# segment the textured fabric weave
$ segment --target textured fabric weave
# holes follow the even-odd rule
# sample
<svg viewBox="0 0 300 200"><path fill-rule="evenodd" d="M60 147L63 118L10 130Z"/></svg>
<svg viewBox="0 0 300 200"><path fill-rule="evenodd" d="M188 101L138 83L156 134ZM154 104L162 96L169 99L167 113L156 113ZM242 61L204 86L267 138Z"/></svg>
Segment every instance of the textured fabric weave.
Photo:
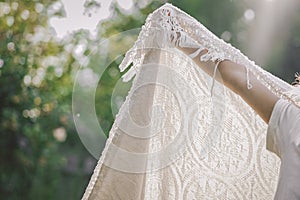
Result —
<svg viewBox="0 0 300 200"><path fill-rule="evenodd" d="M212 78L207 75L195 64L191 58L178 50L175 46L199 48L199 53L203 48L209 51L200 57L202 61L219 61L227 59L246 66L247 72L251 71L268 89L278 96L298 106L300 105L299 96L292 92L292 86L261 68L251 61L237 49L217 37L196 20L181 10L167 3L149 15L134 45L127 53L119 67L122 72L132 64L134 64L123 77L126 82L134 77L132 86L124 103L120 109L109 135L108 140L82 199L143 199L147 200L162 199L273 199L275 194L279 174L280 158L266 149L266 140L267 126L257 114L237 95L218 82L214 83L213 94L211 95ZM250 88L251 80L246 83Z"/></svg>

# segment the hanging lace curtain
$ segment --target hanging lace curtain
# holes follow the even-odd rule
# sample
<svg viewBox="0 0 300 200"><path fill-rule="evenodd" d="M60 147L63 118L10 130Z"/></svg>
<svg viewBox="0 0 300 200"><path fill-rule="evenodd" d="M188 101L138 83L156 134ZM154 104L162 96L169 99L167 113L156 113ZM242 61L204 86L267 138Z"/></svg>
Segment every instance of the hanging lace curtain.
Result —
<svg viewBox="0 0 300 200"><path fill-rule="evenodd" d="M82 199L150 199L248 199L273 199L276 190L280 161L276 154L271 152L273 141L266 137L267 125L240 97L218 82L214 83L213 79L201 70L190 57L179 50L175 46L199 48L191 57L195 57L202 49L208 49L207 53L201 56L202 61L219 61L227 59L245 66L246 70L245 77L251 71L267 88L279 97L289 100L299 106L300 102L299 97L289 84L267 72L250 60L237 49L220 39L207 29L203 25L188 14L172 5L167 3L149 15L134 45L126 54L120 66L121 72L130 67L123 77L124 81L128 81L134 78L132 86L124 103L121 107L109 134L108 140ZM248 76L246 85L251 89L251 81Z"/></svg>

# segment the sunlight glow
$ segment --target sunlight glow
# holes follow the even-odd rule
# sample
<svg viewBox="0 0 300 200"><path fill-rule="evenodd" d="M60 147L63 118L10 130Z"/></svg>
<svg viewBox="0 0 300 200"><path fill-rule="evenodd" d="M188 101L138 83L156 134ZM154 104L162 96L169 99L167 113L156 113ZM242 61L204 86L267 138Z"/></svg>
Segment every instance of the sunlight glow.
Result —
<svg viewBox="0 0 300 200"><path fill-rule="evenodd" d="M91 16L84 15L84 1L80 4L76 3L72 0L62 0L66 14L66 17L60 18L54 17L50 19L50 25L54 27L58 37L61 38L70 33L77 30L82 29L86 29L90 31L92 35L95 35L99 21L110 17L110 12L109 7L111 4L112 0L98 1L101 5L98 11L93 12ZM117 0L118 3L123 9L128 10L133 6L132 0ZM43 9L40 5L36 9L40 10ZM26 19L27 13L23 15Z"/></svg>
<svg viewBox="0 0 300 200"><path fill-rule="evenodd" d="M293 21L293 15L296 11L299 4L299 0L295 0L277 1L265 0L267 1L257 1L257 5L253 4L253 10L251 9L246 10L244 14L244 18L249 20L253 19L249 31L250 35L247 38L246 45L248 50L247 54L261 66L265 65L268 61L272 53L271 49L275 49L282 48L286 45L286 41L289 36L289 29L291 28Z"/></svg>

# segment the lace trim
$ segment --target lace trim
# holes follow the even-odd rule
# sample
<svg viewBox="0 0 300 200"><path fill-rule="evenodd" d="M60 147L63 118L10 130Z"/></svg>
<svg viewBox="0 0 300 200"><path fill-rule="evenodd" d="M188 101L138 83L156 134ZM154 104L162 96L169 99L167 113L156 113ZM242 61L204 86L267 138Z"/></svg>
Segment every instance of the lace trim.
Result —
<svg viewBox="0 0 300 200"><path fill-rule="evenodd" d="M210 60L214 62L226 60L230 60L238 64L242 65L246 68L247 88L251 90L252 86L249 74L250 72L277 96L288 100L300 107L300 101L295 101L287 91L291 91L294 87L258 66L240 51L230 44L219 38L211 32L204 26L188 14L169 3L167 3L147 16L145 25L142 26L142 29L136 42L132 48L126 53L125 57L120 65L120 70L123 71L133 62L133 70L129 70L123 77L123 81L128 81L134 77L134 76L140 68L140 64L142 64L145 52L137 53L139 49L152 47L153 48L174 48L175 46L196 48L199 49L189 56L194 59L203 49L209 50L203 55L199 58L204 62Z"/></svg>
<svg viewBox="0 0 300 200"><path fill-rule="evenodd" d="M267 71L258 66L246 56L238 49L237 49L230 44L219 38L211 32L204 26L188 14L174 6L168 3L162 7L166 7L174 11L177 15L177 19L182 27L183 27L184 31L188 33L190 37L199 42L204 46L213 54L212 58L220 56L220 58L230 60L238 64L244 65L246 67L248 76L249 76L249 71L251 71L255 77L261 81L266 87L276 95L281 98L287 99L299 107L300 107L300 101L296 101L286 92L293 90L293 86L292 86L281 79L273 75ZM250 88L253 86L247 81L247 87Z"/></svg>
<svg viewBox="0 0 300 200"><path fill-rule="evenodd" d="M210 60L219 64L223 60L227 59L234 60L230 57L225 55L224 51L221 51L215 48L214 41L206 42L203 39L205 45L201 44L189 36L181 26L177 20L177 16L174 10L167 6L171 4L164 4L166 5L149 15L146 21L146 23L142 28L142 30L134 46L126 54L125 58L120 66L120 70L123 71L133 62L133 67L125 74L124 74L122 78L126 82L133 78L137 71L140 67L141 62L141 56L136 53L137 49L150 48L173 48L177 46L181 47L198 48L195 52L189 55L189 57L194 58L198 56L204 49L209 50L199 58L201 61L206 62ZM247 88L251 89L252 87L249 76L249 69L244 65L246 69L247 73ZM152 42L145 43L146 40L150 41ZM213 38L215 40L219 38Z"/></svg>
<svg viewBox="0 0 300 200"><path fill-rule="evenodd" d="M198 49L193 53L189 55L192 59L198 56L203 50L208 49L207 53L206 53L201 56L200 57L200 61L202 61L206 62L210 60L217 63L214 69L213 80L211 90L211 96L212 94L213 88L215 81L215 77L217 69L218 66L220 62L226 59L226 56L220 52L217 51L211 48L207 48L202 45L201 45L194 40L186 34L177 21L172 9L166 9L162 8L161 13L166 17L161 22L161 26L164 27L168 27L167 33L171 31L171 37L175 39L172 40L172 44L176 46L184 47L188 47L197 46ZM251 89L252 88L252 84L250 83L249 70L245 65L242 66L245 66L246 71L247 89ZM169 25L164 25L167 24ZM195 45L190 45L193 44Z"/></svg>

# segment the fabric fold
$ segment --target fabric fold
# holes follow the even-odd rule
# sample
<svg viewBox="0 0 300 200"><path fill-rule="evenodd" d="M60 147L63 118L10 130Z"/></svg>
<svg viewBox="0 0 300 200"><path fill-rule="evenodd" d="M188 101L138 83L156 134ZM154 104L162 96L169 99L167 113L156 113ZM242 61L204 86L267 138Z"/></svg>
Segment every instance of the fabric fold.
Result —
<svg viewBox="0 0 300 200"><path fill-rule="evenodd" d="M280 160L275 154L266 150L266 140L267 124L237 95L218 82L211 83L211 79L192 59L205 49L208 51L200 57L201 61L212 61L216 63L215 71L220 61L227 59L245 66L247 70L245 75L251 72L273 93L299 106L300 100L288 92L294 89L287 83L266 71L250 60L237 49L216 36L194 18L171 4L167 3L148 16L134 45L127 52L119 67L121 71L129 70L123 76L124 82L133 79L133 84L124 103L121 107L111 130L105 148L92 176L91 180L82 199L163 199L273 199L276 189L279 172ZM188 56L176 48L176 46L193 48L198 49ZM249 77L247 83L248 89L252 87Z"/></svg>

